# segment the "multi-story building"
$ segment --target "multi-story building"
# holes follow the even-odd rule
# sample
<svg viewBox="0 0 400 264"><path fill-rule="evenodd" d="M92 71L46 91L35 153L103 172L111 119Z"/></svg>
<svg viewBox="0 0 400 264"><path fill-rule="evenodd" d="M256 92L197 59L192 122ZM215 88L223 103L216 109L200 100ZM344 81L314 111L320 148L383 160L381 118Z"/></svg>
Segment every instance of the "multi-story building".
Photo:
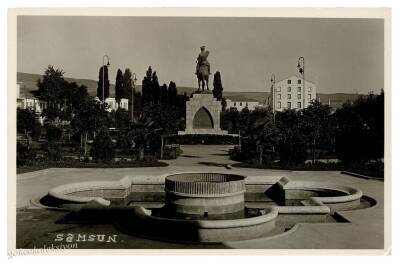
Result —
<svg viewBox="0 0 400 264"><path fill-rule="evenodd" d="M294 75L279 81L275 83L275 91L272 91L272 102L275 106L275 111L282 111L285 109L302 109L307 107L311 101L316 99L316 92L317 88L315 84L309 81L305 80L305 83L303 85L303 78L298 76Z"/></svg>
<svg viewBox="0 0 400 264"><path fill-rule="evenodd" d="M245 108L247 107L250 111L262 106L259 102L251 101L233 101L229 99L227 99L226 102L226 109L235 108L239 111L241 111Z"/></svg>

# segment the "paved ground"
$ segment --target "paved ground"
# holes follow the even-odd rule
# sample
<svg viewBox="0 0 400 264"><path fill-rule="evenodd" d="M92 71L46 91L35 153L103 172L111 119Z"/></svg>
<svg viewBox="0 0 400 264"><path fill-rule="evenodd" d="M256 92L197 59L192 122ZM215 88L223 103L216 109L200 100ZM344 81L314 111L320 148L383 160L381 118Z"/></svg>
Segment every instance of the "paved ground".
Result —
<svg viewBox="0 0 400 264"><path fill-rule="evenodd" d="M343 212L341 213L352 223L343 223L299 224L290 231L276 237L259 239L206 246L168 243L137 238L133 239L126 236L122 239L131 243L122 242L117 246L113 244L92 246L88 245L84 247L151 248L201 248L205 247L226 248L314 248L343 248L348 249L383 248L384 232L383 226L384 200L384 183L380 181L368 180L340 174L340 172L320 172L298 171L267 170L240 168L228 169L222 165L235 163L229 159L227 152L230 146L210 146L198 145L194 146L183 146L183 155L176 160L166 161L171 165L167 167L147 168L95 169L51 169L17 175L17 200L15 205L18 209L17 218L17 227L23 231L21 245L32 245L33 237L26 234L32 227L41 223L53 223L57 217L57 213L40 210L30 210L30 200L46 195L50 188L66 183L96 180L117 180L125 176L157 177L167 173L189 171L225 172L242 174L251 178L262 177L279 177L286 176L294 180L307 180L331 182L353 186L360 188L364 194L375 198L378 202L377 206L367 209ZM96 228L85 226L76 226L69 231L73 233L86 232L98 232L102 230L107 233L112 232L109 226L96 225ZM57 228L63 230L62 226L50 225L43 229L52 232Z"/></svg>

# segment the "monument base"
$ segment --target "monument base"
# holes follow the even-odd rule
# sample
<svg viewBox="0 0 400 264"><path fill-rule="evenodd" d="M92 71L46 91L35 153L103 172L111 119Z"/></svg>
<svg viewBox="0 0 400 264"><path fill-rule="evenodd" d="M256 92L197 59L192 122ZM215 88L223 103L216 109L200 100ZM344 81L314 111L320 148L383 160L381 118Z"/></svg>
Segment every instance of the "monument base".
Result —
<svg viewBox="0 0 400 264"><path fill-rule="evenodd" d="M178 135L228 135L228 131L224 130L210 129L191 129L193 130L178 131Z"/></svg>

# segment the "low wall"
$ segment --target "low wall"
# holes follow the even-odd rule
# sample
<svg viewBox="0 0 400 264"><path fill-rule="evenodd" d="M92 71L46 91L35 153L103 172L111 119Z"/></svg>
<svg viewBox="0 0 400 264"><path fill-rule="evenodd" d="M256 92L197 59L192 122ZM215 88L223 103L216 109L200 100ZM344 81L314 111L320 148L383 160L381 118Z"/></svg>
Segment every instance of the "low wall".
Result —
<svg viewBox="0 0 400 264"><path fill-rule="evenodd" d="M362 191L357 188L321 182L301 181L290 181L288 178L284 177L276 183L277 187L282 193L284 199L306 199L302 202L303 206L293 206L280 209L280 213L290 213L290 211L294 213L299 213L302 211L312 212L313 210L322 211L320 212L329 210L331 214L337 210L348 209L356 207L360 204L360 200L362 196ZM319 197L317 192L322 192L335 194L334 196L328 197Z"/></svg>
<svg viewBox="0 0 400 264"><path fill-rule="evenodd" d="M182 241L194 242L213 243L227 241L243 240L263 236L272 231L275 227L275 220L278 214L277 209L273 207L266 209L265 214L255 217L241 219L225 220L188 220L174 219L151 216L151 212L141 207L134 207L134 221L128 226L123 226L124 229L133 233L159 239Z"/></svg>

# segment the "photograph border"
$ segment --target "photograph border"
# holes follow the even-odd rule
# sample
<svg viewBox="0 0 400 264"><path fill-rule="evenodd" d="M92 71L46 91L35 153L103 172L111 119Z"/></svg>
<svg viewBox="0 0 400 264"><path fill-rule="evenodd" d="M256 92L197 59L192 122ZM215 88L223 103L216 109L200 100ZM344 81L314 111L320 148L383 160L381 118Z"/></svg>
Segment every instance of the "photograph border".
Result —
<svg viewBox="0 0 400 264"><path fill-rule="evenodd" d="M8 228L7 239L9 256L34 255L160 255L311 255L385 255L390 254L392 237L391 212L392 207L391 192L392 179L391 174L391 141L391 99L392 95L391 84L391 8L244 8L240 7L234 8L125 8L118 8L17 8L8 10L8 34L7 38L8 52L7 106L8 142L7 199L8 197L7 220ZM182 17L280 17L287 18L291 17L304 18L369 18L384 19L384 69L385 113L385 132L384 199L384 249L369 250L343 249L338 250L278 249L200 249L181 249L177 250L167 249L148 249L144 250L134 249L115 249L111 250L97 249L84 249L44 251L28 249L16 249L16 143L16 90L15 90L17 66L17 16L144 16L171 17L175 16Z"/></svg>

